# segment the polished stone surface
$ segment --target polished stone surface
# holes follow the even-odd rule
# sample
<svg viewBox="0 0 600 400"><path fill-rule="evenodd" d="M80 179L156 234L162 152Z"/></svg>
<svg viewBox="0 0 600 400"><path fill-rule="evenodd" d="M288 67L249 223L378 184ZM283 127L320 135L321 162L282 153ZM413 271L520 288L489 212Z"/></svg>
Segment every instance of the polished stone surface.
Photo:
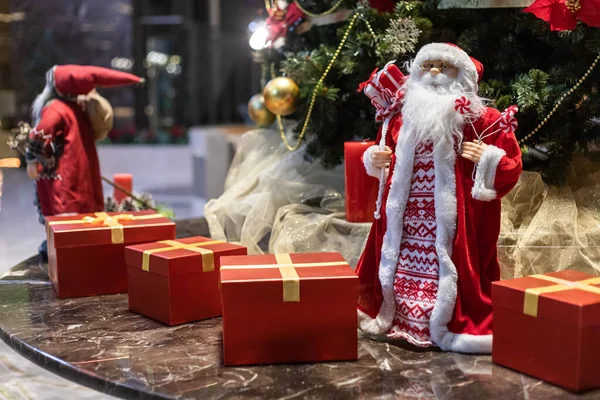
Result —
<svg viewBox="0 0 600 400"><path fill-rule="evenodd" d="M46 276L45 267L32 258L10 270L0 279L0 334L5 342L35 362L67 378L110 394L131 398L195 398L218 399L222 398L315 399L411 398L422 399L585 399L600 398L600 391L577 396L540 381L492 364L490 356L471 356L416 349L406 345L374 341L359 337L359 360L355 362L261 366L230 368L222 367L221 322L220 318L173 327L168 327L128 311L126 295L120 295L58 300ZM207 228L203 219L178 224L178 236L206 234Z"/></svg>

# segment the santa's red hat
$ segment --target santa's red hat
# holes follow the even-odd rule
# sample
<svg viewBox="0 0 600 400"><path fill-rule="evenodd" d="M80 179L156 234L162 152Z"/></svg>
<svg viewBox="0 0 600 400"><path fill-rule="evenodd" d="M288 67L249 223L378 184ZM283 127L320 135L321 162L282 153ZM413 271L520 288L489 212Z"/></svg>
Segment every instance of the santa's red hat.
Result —
<svg viewBox="0 0 600 400"><path fill-rule="evenodd" d="M141 83L143 79L132 74L120 71L94 66L68 65L60 65L54 67L54 88L59 95L69 95L73 96L80 95L84 95L99 87L114 87Z"/></svg>
<svg viewBox="0 0 600 400"><path fill-rule="evenodd" d="M413 64L419 66L428 60L441 60L453 65L459 69L461 75L476 86L483 76L484 68L482 64L477 60L469 55L457 45L450 43L431 43L422 47L417 54Z"/></svg>

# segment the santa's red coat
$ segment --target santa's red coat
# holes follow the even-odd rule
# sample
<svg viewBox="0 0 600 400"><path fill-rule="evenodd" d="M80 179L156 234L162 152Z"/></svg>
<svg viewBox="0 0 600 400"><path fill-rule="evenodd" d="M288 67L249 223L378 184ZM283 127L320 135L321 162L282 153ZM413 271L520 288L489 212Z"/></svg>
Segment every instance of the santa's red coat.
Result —
<svg viewBox="0 0 600 400"><path fill-rule="evenodd" d="M43 142L45 156L52 157L57 144L63 142L62 152L57 159L55 170L45 171L36 182L37 192L43 216L49 216L67 213L87 213L100 211L104 210L104 203L99 163L95 142L94 133L87 116L75 102L68 102L55 99L43 108L40 121L30 136L30 140L34 141Z"/></svg>
<svg viewBox="0 0 600 400"><path fill-rule="evenodd" d="M460 156L457 145L438 146L434 153L435 182L436 246L440 268L439 287L435 306L430 319L431 340L443 350L472 353L491 353L492 324L491 283L500 279L500 269L497 257L497 242L500 230L501 214L501 199L517 184L522 168L521 153L514 133L498 132L483 140L488 145L473 175L475 163ZM357 267L360 285L359 304L359 320L361 330L374 335L384 335L390 328L395 312L395 300L393 286L402 236L402 220L410 188L415 145L410 135L403 135L402 121L399 114L391 119L386 143L394 151L386 182L380 219L374 222L365 248ZM493 108L486 108L482 116L464 129L464 141L476 141L475 131L480 133L490 126L494 125L486 134L499 128L497 122L501 114ZM374 146L365 153L363 161L369 174L378 177L380 172L370 162L372 152L378 149Z"/></svg>

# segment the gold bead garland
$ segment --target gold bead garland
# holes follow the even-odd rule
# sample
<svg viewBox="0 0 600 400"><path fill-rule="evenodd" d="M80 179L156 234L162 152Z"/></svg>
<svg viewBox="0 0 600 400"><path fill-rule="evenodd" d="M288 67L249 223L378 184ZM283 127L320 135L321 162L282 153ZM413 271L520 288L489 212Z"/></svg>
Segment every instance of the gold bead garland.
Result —
<svg viewBox="0 0 600 400"><path fill-rule="evenodd" d="M344 45L360 14L356 14L352 17L339 45L321 77L318 81L312 93L307 114L297 142L294 146L290 145L286 137L282 121L281 115L276 115L276 119L278 124L281 138L289 151L294 151L299 148L305 135L312 113L318 92L342 50ZM275 70L273 64L271 64L271 72L272 78L275 78Z"/></svg>
<svg viewBox="0 0 600 400"><path fill-rule="evenodd" d="M297 7L301 11L306 15L313 18L316 17L320 17L328 15L334 12L340 7L344 0L339 0L328 10L322 13L317 14L309 11L303 8L300 4L298 0L294 0L294 2ZM265 7L268 12L274 7L273 2L275 0L265 0Z"/></svg>
<svg viewBox="0 0 600 400"><path fill-rule="evenodd" d="M368 20L361 15L361 19L363 20L367 27L370 33L374 39L377 37L371 25Z"/></svg>
<svg viewBox="0 0 600 400"><path fill-rule="evenodd" d="M534 130L519 141L521 145L528 140L540 130L548 121L555 113L561 105L566 99L569 96L581 86L585 81L600 61L600 53L595 60L585 73L570 90L563 94L556 103L553 108L550 112Z"/></svg>
<svg viewBox="0 0 600 400"><path fill-rule="evenodd" d="M316 14L309 11L305 9L300 5L298 0L294 0L295 5L297 6L299 10L303 12L306 15L313 18L316 17L320 17L328 15L332 13L340 7L340 6L343 2L343 0L339 0L328 10L322 13Z"/></svg>

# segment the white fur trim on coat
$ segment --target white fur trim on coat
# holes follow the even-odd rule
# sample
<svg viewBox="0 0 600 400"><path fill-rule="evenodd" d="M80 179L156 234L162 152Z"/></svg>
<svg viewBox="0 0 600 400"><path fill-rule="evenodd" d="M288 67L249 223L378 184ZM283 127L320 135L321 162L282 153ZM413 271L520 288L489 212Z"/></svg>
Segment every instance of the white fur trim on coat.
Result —
<svg viewBox="0 0 600 400"><path fill-rule="evenodd" d="M372 162L372 156L375 151L379 151L379 145L373 145L368 148L363 154L362 158L365 169L368 175L379 179L381 174L381 169L374 166Z"/></svg>
<svg viewBox="0 0 600 400"><path fill-rule="evenodd" d="M463 50L445 43L431 43L422 47L417 54L414 60L414 65L421 66L426 60L441 60L453 65L459 69L459 78L461 75L477 88L478 76L476 68L473 62L467 53Z"/></svg>
<svg viewBox="0 0 600 400"><path fill-rule="evenodd" d="M434 153L435 183L434 195L437 227L436 243L439 265L439 280L437 297L430 321L431 340L443 350L467 353L491 353L492 335L479 336L464 334L457 334L450 332L447 326L453 317L457 294L457 270L452 260L453 242L456 230L457 212L455 165L456 155L452 143L446 143L437 147ZM402 238L402 227L404 213L410 191L415 151L415 145L409 133L410 125L406 122L402 126L396 151L397 162L392 176L390 192L386 203L387 225L382 248L379 269L379 279L381 284L383 300L378 315L374 319L359 311L358 315L360 329L369 334L376 335L383 335L390 329L395 313L395 298L393 285L395 277Z"/></svg>
<svg viewBox="0 0 600 400"><path fill-rule="evenodd" d="M504 150L492 145L488 145L484 151L477 166L474 185L472 191L472 197L477 200L484 201L489 201L497 199L497 193L494 187L496 172L499 162L507 154Z"/></svg>

